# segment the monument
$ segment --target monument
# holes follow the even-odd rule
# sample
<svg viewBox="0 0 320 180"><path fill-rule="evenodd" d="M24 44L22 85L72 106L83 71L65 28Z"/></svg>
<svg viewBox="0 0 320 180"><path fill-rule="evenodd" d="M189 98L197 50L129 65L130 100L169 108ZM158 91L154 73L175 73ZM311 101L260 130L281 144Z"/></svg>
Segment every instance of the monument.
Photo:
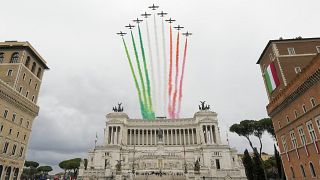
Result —
<svg viewBox="0 0 320 180"><path fill-rule="evenodd" d="M163 179L201 179L205 178L222 179L246 179L244 169L236 150L221 142L220 134L218 126L218 122L217 113L209 110L203 103L199 111L195 113L193 118L167 119L156 119L151 121L142 119L130 119L126 113L116 111L106 115L106 126L104 129L104 141L103 145L97 146L88 152L88 160L87 167L81 166L78 177L81 179L89 179L93 177L96 179Z"/></svg>

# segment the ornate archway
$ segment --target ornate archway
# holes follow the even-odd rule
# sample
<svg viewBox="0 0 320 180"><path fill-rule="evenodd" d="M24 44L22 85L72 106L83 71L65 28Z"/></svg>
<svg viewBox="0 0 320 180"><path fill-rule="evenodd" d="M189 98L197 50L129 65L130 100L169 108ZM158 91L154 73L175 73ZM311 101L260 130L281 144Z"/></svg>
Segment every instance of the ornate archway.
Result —
<svg viewBox="0 0 320 180"><path fill-rule="evenodd" d="M14 171L13 176L13 180L17 180L18 179L19 169L20 168L15 168Z"/></svg>
<svg viewBox="0 0 320 180"><path fill-rule="evenodd" d="M7 167L6 169L5 176L5 180L9 180L10 179L11 171L11 167Z"/></svg>

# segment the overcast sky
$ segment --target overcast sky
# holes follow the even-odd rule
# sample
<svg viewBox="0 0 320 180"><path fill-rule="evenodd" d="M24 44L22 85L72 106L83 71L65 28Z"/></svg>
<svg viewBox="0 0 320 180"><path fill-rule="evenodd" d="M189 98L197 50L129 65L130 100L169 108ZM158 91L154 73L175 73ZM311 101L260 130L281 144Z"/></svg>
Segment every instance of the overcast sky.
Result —
<svg viewBox="0 0 320 180"><path fill-rule="evenodd" d="M27 155L27 159L37 161L44 165L50 165L54 167L56 172L61 171L56 165L63 160L76 157L86 157L87 150L93 147L96 131L99 138L98 145L103 142L103 129L105 125L105 115L111 111L112 107L119 101L124 103L126 113L132 118L139 118L140 114L134 85L120 39L115 34L134 18L146 11L148 6L154 3L160 6L160 10L164 10L180 24L186 27L194 34L189 42L188 60L185 74L184 89L184 97L182 105L181 117L192 117L196 111L200 100L206 100L218 115L221 135L226 143L226 133L230 125L244 119L260 119L267 116L265 107L268 101L259 67L256 63L260 54L270 39L302 37L319 37L319 11L320 1L316 0L301 1L295 0L162 0L155 1L145 0L56 0L52 1L36 0L21 1L17 0L10 0L1 2L1 12L0 41L10 40L29 41L47 62L50 69L44 75L39 98L40 113L34 122ZM240 154L249 145L245 139L229 132L230 146L236 147ZM264 151L273 153L273 140L266 134L264 140Z"/></svg>

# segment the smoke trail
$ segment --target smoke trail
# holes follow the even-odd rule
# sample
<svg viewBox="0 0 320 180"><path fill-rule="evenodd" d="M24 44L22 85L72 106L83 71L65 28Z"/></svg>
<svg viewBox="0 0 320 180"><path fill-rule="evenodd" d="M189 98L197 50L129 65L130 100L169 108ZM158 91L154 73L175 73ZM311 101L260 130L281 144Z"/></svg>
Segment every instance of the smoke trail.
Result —
<svg viewBox="0 0 320 180"><path fill-rule="evenodd" d="M178 119L180 114L181 108L182 92L182 91L184 75L185 66L187 51L187 39L188 39L186 35L185 44L183 58L182 70L180 80L179 88L178 103L178 109L176 114L177 116Z"/></svg>
<svg viewBox="0 0 320 180"><path fill-rule="evenodd" d="M171 103L172 87L172 66L173 62L172 64L173 59L172 46L172 27L170 23L170 57L169 68L169 72L168 89L168 113L170 118L172 118L172 117L171 108L172 110L171 104L173 103Z"/></svg>
<svg viewBox="0 0 320 180"><path fill-rule="evenodd" d="M149 26L147 21L147 17L145 21L146 23L147 39L148 43L148 47L150 63L150 67L152 84L151 83L152 95L153 105L154 109L156 109L156 105L157 103L156 99L155 95L156 97L156 91L154 90L158 89L156 87L154 71L154 67L152 55L152 51L150 37Z"/></svg>
<svg viewBox="0 0 320 180"><path fill-rule="evenodd" d="M142 100L140 88L138 83L137 79L132 63L128 50L127 46L125 42L124 38L122 38L125 49L126 54L129 64L130 68L134 81L136 89L137 89L140 106L140 109L142 117L145 118L145 112L144 105Z"/></svg>
<svg viewBox="0 0 320 180"><path fill-rule="evenodd" d="M141 49L143 60L145 76L147 84L148 101L148 110L151 112L153 112L152 103L151 94L150 83L148 70L146 62L145 53L143 43L141 32L140 26L138 24L138 28L140 43Z"/></svg>
<svg viewBox="0 0 320 180"><path fill-rule="evenodd" d="M156 17L156 13L154 13L154 26L155 42L156 49L157 65L157 81L156 81L159 86L158 86L157 90L159 90L159 92L161 92L161 83L162 85L161 80L160 70L161 64L160 64L159 47L158 37L157 28ZM162 93L157 93L156 96L158 104L160 104L159 101L159 99L158 94L161 96L161 94ZM158 112L157 109L154 111Z"/></svg>
<svg viewBox="0 0 320 180"><path fill-rule="evenodd" d="M134 38L132 31L131 32L131 36L134 49L136 59L137 63L138 70L141 83L143 96L144 108L146 110L148 110L147 106L148 107L147 101L145 88L144 81L140 65L138 54L136 47L135 41Z"/></svg>
<svg viewBox="0 0 320 180"><path fill-rule="evenodd" d="M178 30L177 40L176 49L176 60L175 67L176 65L175 72L176 70L175 79L175 88L173 96L172 111L173 117L176 118L175 113L176 99L178 87L178 83L179 67L179 34L180 34Z"/></svg>
<svg viewBox="0 0 320 180"><path fill-rule="evenodd" d="M167 70L166 51L165 34L164 22L164 18L162 18L162 37L163 53L164 69L163 86L163 102L164 100L163 107L163 111L165 117L166 115L167 98Z"/></svg>

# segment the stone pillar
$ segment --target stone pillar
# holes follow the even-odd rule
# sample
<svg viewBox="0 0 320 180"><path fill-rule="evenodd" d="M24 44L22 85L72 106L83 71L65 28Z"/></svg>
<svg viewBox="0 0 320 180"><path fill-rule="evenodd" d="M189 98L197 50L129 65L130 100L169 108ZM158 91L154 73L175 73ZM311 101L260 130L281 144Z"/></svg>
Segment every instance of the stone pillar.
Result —
<svg viewBox="0 0 320 180"><path fill-rule="evenodd" d="M174 145L173 139L174 141L173 129L170 129L171 133L171 145Z"/></svg>
<svg viewBox="0 0 320 180"><path fill-rule="evenodd" d="M206 129L207 139L207 143L210 144L211 143L211 139L210 134L209 125L206 125Z"/></svg>
<svg viewBox="0 0 320 180"><path fill-rule="evenodd" d="M194 139L194 132L192 127L191 132L192 144L195 144Z"/></svg>
<svg viewBox="0 0 320 180"><path fill-rule="evenodd" d="M217 143L215 141L215 136L214 138L215 134L214 136L214 131L213 127L214 129L213 125L210 125L210 130L211 134L212 144L213 144Z"/></svg>
<svg viewBox="0 0 320 180"><path fill-rule="evenodd" d="M183 131L183 136L184 142L183 140L184 144L185 146L186 144L186 138L185 133L186 135L185 130L186 129L182 129Z"/></svg>
<svg viewBox="0 0 320 180"><path fill-rule="evenodd" d="M220 133L217 125L215 125L215 131L217 144L221 144L221 142Z"/></svg>
<svg viewBox="0 0 320 180"><path fill-rule="evenodd" d="M149 137L148 138L149 134L149 130L147 128L146 133L146 145L149 145L148 141Z"/></svg>
<svg viewBox="0 0 320 180"><path fill-rule="evenodd" d="M184 145L182 143L182 136L181 129L178 129L179 133L180 145Z"/></svg>
<svg viewBox="0 0 320 180"><path fill-rule="evenodd" d="M154 137L155 141L155 145L157 145L157 130L155 128L154 132L154 136L156 137Z"/></svg>
<svg viewBox="0 0 320 180"><path fill-rule="evenodd" d="M110 144L114 144L114 140L113 137L114 139L114 135L113 131L114 133L113 129L114 131L113 126L111 126L111 133L110 131L111 135L111 139Z"/></svg>
<svg viewBox="0 0 320 180"><path fill-rule="evenodd" d="M173 129L175 130L175 137L176 145L178 145L178 136L177 129Z"/></svg>
<svg viewBox="0 0 320 180"><path fill-rule="evenodd" d="M138 142L137 140L139 146L140 144L140 129L138 129Z"/></svg>

